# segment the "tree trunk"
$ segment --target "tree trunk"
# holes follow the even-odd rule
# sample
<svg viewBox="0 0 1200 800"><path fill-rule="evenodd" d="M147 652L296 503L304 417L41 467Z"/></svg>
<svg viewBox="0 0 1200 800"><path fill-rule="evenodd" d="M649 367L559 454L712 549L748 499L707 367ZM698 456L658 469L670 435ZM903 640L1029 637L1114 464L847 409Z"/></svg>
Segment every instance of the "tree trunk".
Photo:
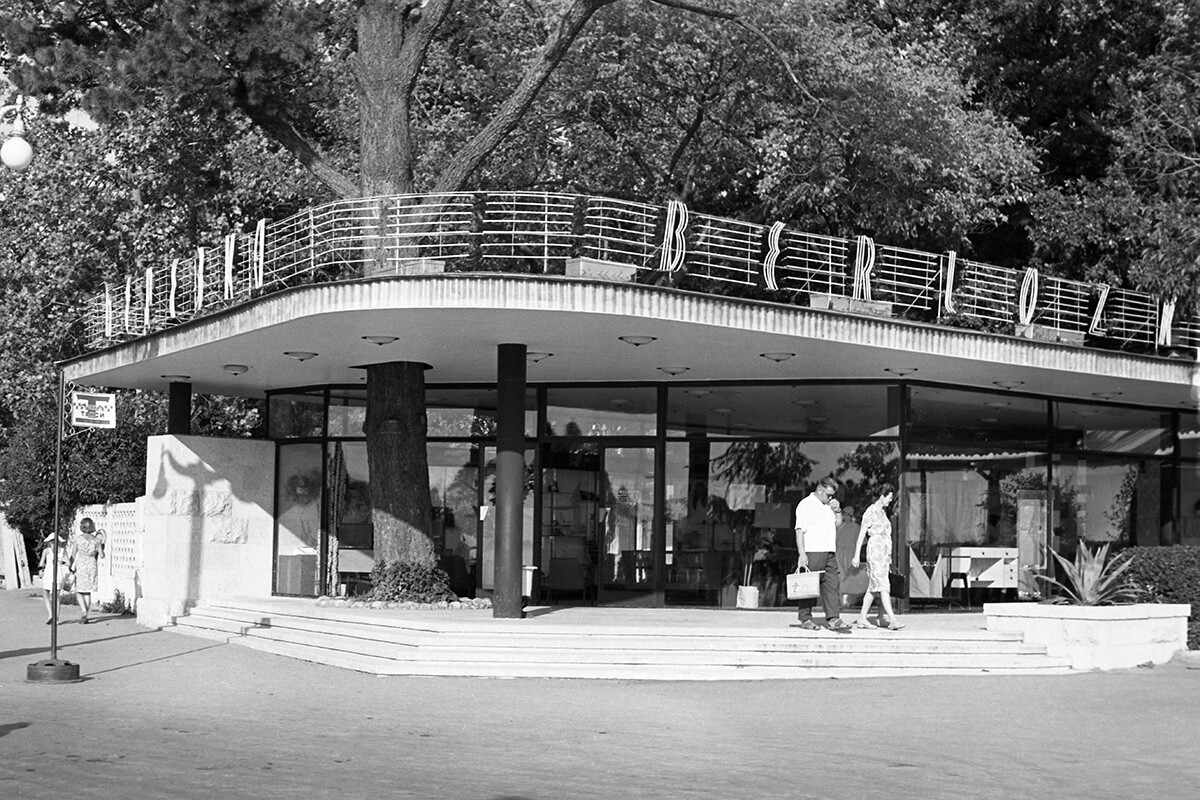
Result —
<svg viewBox="0 0 1200 800"><path fill-rule="evenodd" d="M398 561L430 567L436 566L437 557L431 537L432 521L426 442L424 364L412 362L394 362L368 366L367 399L366 434L376 561Z"/></svg>

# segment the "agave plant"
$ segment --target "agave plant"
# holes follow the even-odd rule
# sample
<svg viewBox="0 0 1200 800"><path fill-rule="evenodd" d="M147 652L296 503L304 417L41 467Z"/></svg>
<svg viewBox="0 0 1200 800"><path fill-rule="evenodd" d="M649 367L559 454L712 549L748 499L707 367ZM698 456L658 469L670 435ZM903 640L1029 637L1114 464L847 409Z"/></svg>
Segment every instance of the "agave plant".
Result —
<svg viewBox="0 0 1200 800"><path fill-rule="evenodd" d="M1100 545L1094 553L1086 544L1081 542L1073 563L1051 551L1062 570L1066 583L1044 575L1036 576L1039 580L1064 592L1066 596L1054 598L1051 602L1081 605L1112 605L1136 602L1139 598L1139 590L1127 577L1121 578L1133 562L1132 558L1119 563L1108 559L1109 544Z"/></svg>

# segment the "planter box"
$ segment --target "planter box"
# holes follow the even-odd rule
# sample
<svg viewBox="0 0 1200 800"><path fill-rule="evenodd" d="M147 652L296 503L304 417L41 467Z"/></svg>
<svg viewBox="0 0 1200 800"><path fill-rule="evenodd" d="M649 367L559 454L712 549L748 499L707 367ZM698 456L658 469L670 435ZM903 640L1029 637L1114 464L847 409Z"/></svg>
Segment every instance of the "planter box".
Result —
<svg viewBox="0 0 1200 800"><path fill-rule="evenodd" d="M565 273L566 277L596 279L617 282L630 282L637 272L637 267L619 263L605 261L589 258L573 258L567 260L565 266Z"/></svg>
<svg viewBox="0 0 1200 800"><path fill-rule="evenodd" d="M368 263L366 277L395 276L410 276L440 274L445 273L445 260L422 258L406 259L390 263L386 268L374 270Z"/></svg>
<svg viewBox="0 0 1200 800"><path fill-rule="evenodd" d="M1085 341L1085 333L1080 331L1071 331L1035 324L1024 325L1016 324L1015 335L1019 337L1040 341L1051 342L1083 346Z"/></svg>
<svg viewBox="0 0 1200 800"><path fill-rule="evenodd" d="M809 306L815 308L850 313L889 317L894 316L893 303L881 301L871 301L849 298L842 296L816 293L809 296Z"/></svg>
<svg viewBox="0 0 1200 800"><path fill-rule="evenodd" d="M1072 669L1116 669L1132 667L1147 663L1162 664L1187 647L1187 624L1192 608L1187 604L1141 604L1118 606L1085 606L1030 603L984 603L984 613L987 630L1022 634L1026 643L1046 645L1049 656L1070 658Z"/></svg>

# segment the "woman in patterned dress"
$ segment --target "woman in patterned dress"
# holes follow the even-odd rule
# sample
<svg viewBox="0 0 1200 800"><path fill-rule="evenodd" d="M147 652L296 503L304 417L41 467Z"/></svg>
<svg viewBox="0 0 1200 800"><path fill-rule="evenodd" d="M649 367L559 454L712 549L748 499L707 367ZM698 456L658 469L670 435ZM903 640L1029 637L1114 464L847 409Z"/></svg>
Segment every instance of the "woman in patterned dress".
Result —
<svg viewBox="0 0 1200 800"><path fill-rule="evenodd" d="M873 594L878 592L887 622L881 618L878 626L896 630L906 627L895 617L890 596L889 575L891 560L891 524L885 510L894 498L895 490L891 484L885 483L877 488L875 501L867 508L862 517L861 526L851 565L858 568L860 561L859 555L864 537L867 537L867 567L869 583L858 618L853 626L859 628L870 628L867 616L873 601Z"/></svg>
<svg viewBox="0 0 1200 800"><path fill-rule="evenodd" d="M104 556L104 546L103 533L95 533L95 525L92 519L86 517L81 520L79 533L72 537L68 550L71 568L75 575L74 587L81 614L80 624L88 624L91 599L91 593L97 590L98 570L98 558Z"/></svg>

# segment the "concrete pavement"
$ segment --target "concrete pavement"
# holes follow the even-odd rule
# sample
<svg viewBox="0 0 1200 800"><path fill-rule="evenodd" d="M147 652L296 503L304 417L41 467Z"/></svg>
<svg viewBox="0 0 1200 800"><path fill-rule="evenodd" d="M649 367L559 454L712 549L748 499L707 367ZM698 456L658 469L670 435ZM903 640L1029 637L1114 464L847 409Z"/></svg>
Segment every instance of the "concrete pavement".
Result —
<svg viewBox="0 0 1200 800"><path fill-rule="evenodd" d="M430 678L380 678L140 627L129 618L104 617L87 627L68 621L60 630L60 657L77 662L86 680L72 685L25 684L25 666L47 656L49 636L40 599L30 591L0 592L0 798L352 798L399 797L498 800L569 798L862 798L1191 797L1200 779L1200 749L1194 733L1200 702L1200 666L1184 658L1163 667L1051 677L914 678L706 683Z"/></svg>

